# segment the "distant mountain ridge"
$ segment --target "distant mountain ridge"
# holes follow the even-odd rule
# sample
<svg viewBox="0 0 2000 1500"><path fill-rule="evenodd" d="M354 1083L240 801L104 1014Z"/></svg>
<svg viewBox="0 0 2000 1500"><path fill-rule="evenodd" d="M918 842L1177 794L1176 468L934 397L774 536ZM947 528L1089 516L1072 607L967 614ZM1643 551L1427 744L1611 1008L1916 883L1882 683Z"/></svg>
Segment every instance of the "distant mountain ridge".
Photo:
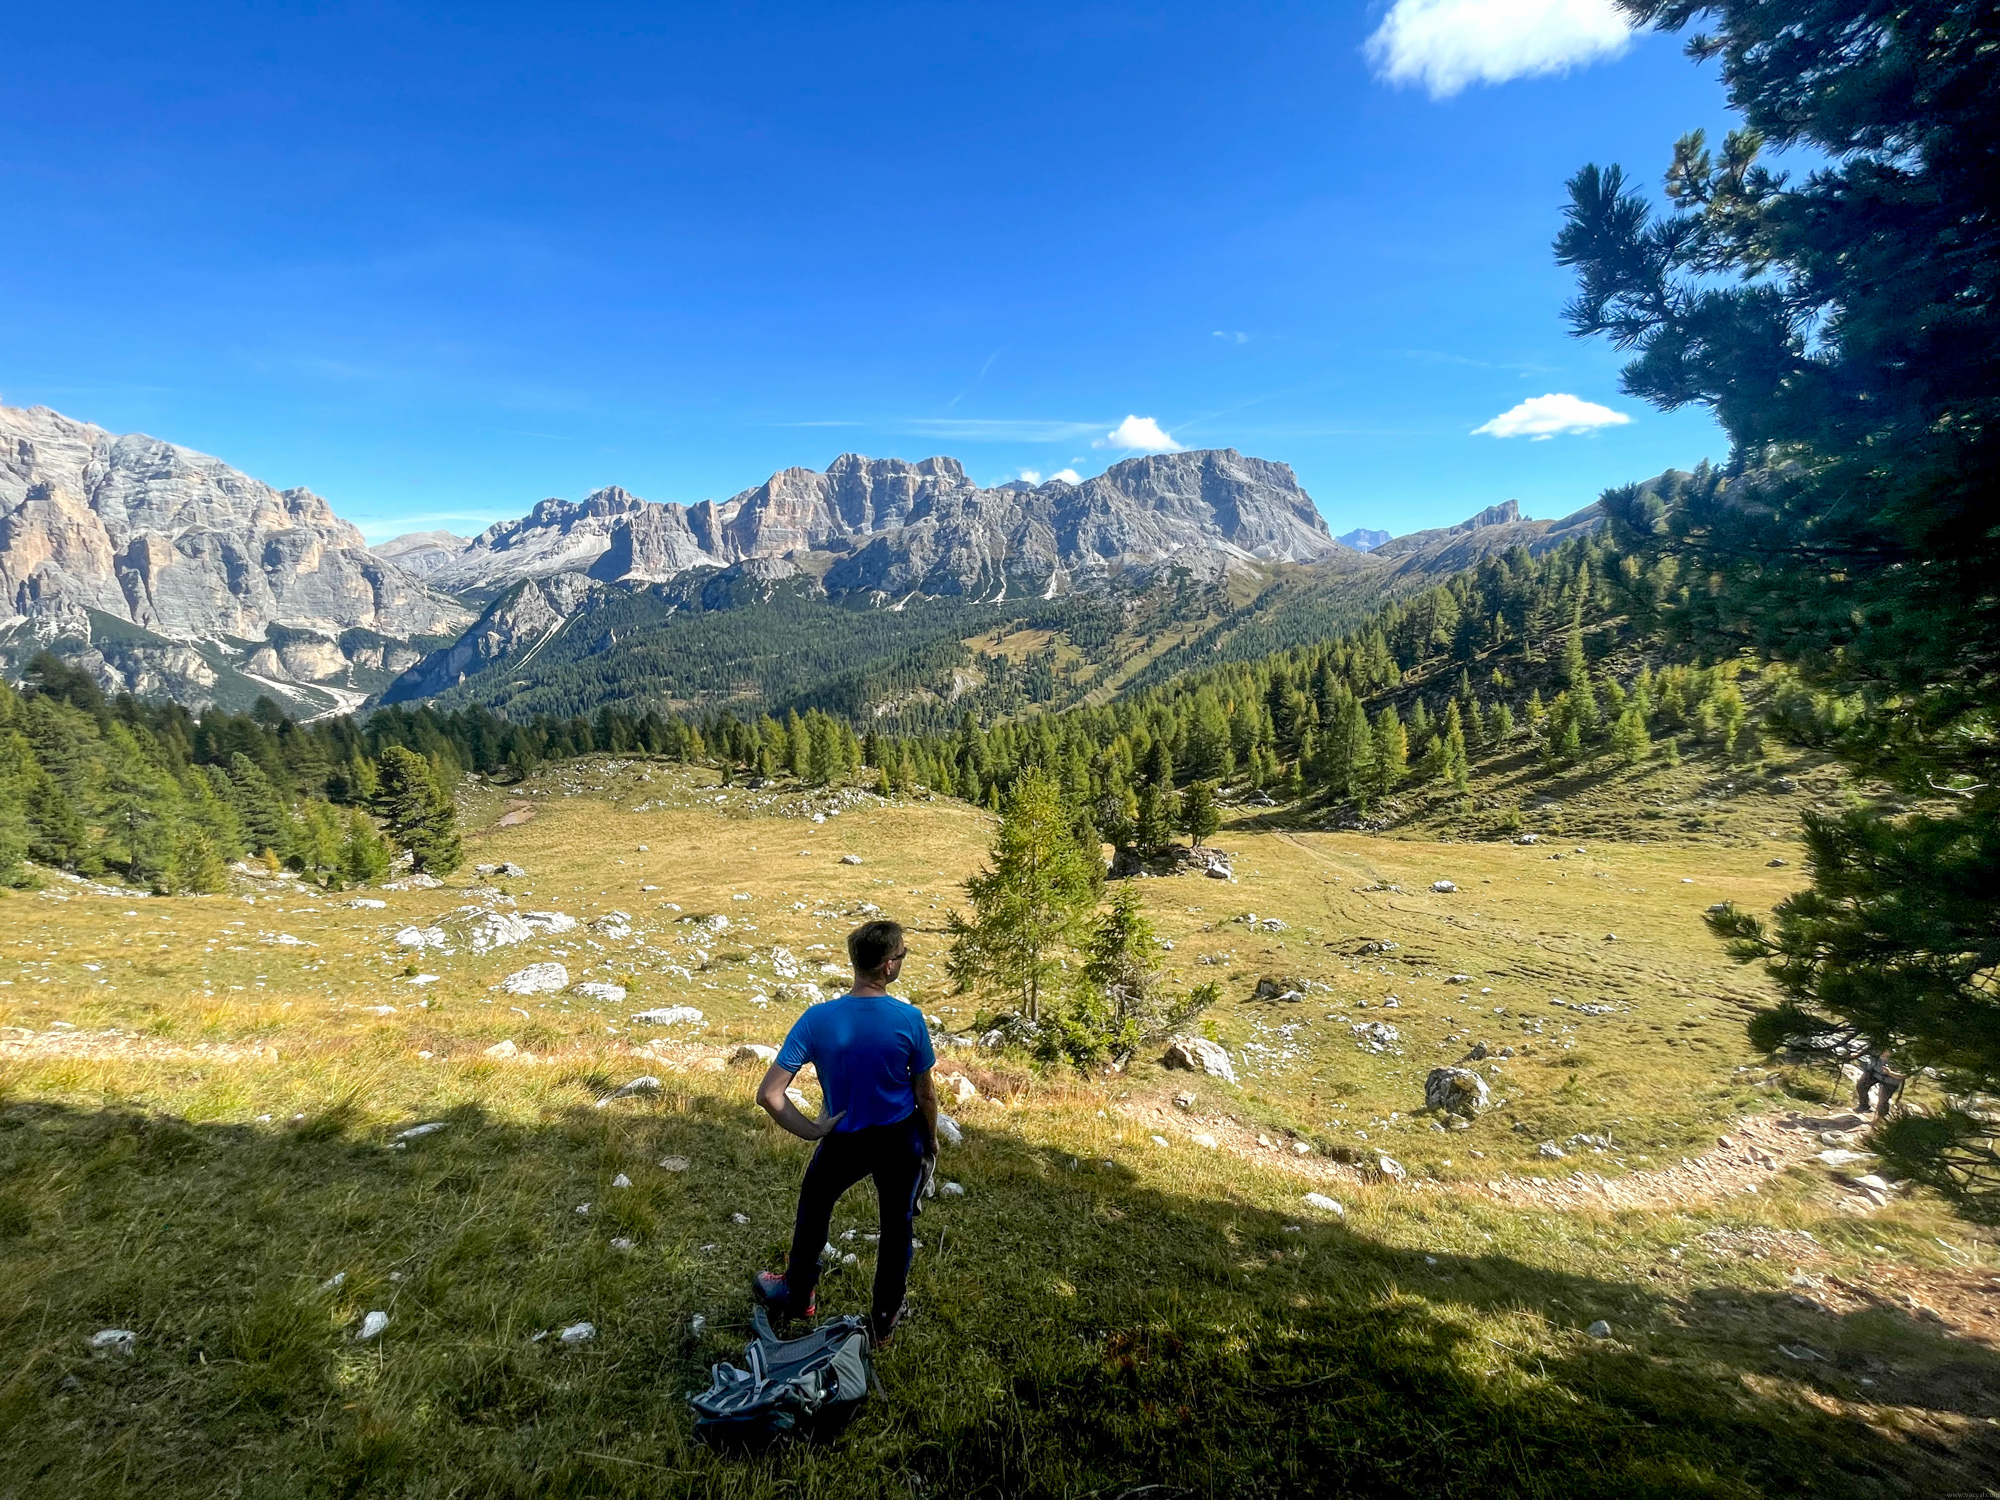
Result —
<svg viewBox="0 0 2000 1500"><path fill-rule="evenodd" d="M373 546L309 489L278 490L206 455L141 435L120 436L49 410L0 408L0 666L15 672L41 648L83 666L108 690L239 708L266 694L302 716L353 709L371 698L585 704L593 681L629 695L670 674L681 705L756 700L765 682L806 693L812 672L847 677L843 712L871 712L863 682L956 702L969 646L1012 620L1048 633L1033 679L1043 693L1071 650L1067 692L1114 692L1137 671L1167 671L1187 652L1233 655L1255 642L1310 640L1368 602L1518 545L1537 552L1598 523L1594 506L1558 522L1524 521L1512 500L1453 526L1391 539L1362 528L1336 540L1289 466L1222 448L1127 458L1092 479L976 485L956 459L840 456L824 470L788 468L722 502L653 503L612 484L576 502L552 498L469 539L433 529ZM665 658L594 661L649 650L687 657L669 672ZM759 662L787 650L797 657L777 678ZM998 668L989 699L1012 703L1006 671ZM883 616L864 630L852 612Z"/></svg>
<svg viewBox="0 0 2000 1500"><path fill-rule="evenodd" d="M614 485L576 502L545 499L519 520L498 524L428 568L427 577L442 589L491 593L527 579L575 571L607 583L662 583L699 567L721 568L755 559L792 559L820 578L829 593L1002 597L1010 590L1051 594L1099 580L1123 568L1169 564L1183 554L1205 571L1228 562L1307 562L1339 549L1290 467L1223 449L1132 458L1087 481L981 488L948 456L915 461L844 454L824 471L790 468L726 501L685 505L645 501ZM383 544L381 555L433 555L423 534Z"/></svg>

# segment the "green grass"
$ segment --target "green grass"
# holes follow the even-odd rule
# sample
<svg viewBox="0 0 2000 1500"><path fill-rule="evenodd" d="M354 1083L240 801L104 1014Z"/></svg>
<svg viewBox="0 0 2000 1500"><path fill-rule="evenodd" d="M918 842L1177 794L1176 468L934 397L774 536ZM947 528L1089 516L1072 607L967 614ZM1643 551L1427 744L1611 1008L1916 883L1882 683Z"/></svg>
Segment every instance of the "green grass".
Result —
<svg viewBox="0 0 2000 1500"><path fill-rule="evenodd" d="M622 943L570 933L485 955L422 956L437 984L412 989L388 934L477 900L472 885L391 894L384 912L293 894L163 901L56 891L0 902L0 1038L119 1027L105 1057L83 1044L0 1057L0 1495L325 1496L1707 1495L1975 1493L1994 1482L2000 1365L1986 1331L1929 1323L1896 1299L1992 1274L1993 1252L1924 1200L1853 1218L1818 1170L1771 1174L1760 1193L1651 1211L1508 1209L1478 1180L1536 1169L1536 1141L1617 1119L1622 1151L1588 1162L1609 1176L1700 1151L1735 1115L1780 1107L1724 1002L1756 990L1699 932L1699 909L1724 894L1768 904L1787 885L1756 851L1612 846L1551 863L1545 850L1308 835L1225 833L1243 883L1146 882L1176 980L1230 975L1212 1025L1246 1067L1241 1087L1161 1073L1149 1059L1107 1079L1047 1078L1010 1059L963 1058L987 1089L941 1172L968 1190L926 1210L911 1294L920 1311L879 1364L885 1389L837 1444L731 1461L694 1444L684 1397L747 1336L749 1274L781 1257L805 1152L751 1106L752 1076L704 1063L731 1040L776 1038L791 1012L753 1003L772 946L834 945L864 900L933 928L989 825L958 803L853 807L817 826L656 767L551 771L527 797L472 799L477 827L526 802L536 819L474 838L474 858L525 864L519 908L631 912L638 933ZM1410 1090L1468 1018L1442 975L1477 972L1492 1038L1539 1048L1500 1067L1501 1110L1448 1136L1411 1117ZM1202 1123L1235 1139L1290 1127L1330 1147L1384 1146L1434 1187L1326 1179L1326 1158L1199 1148L1169 1096L1193 1086ZM626 1007L494 995L497 977L561 950L574 978L637 975ZM639 1055L631 1011L684 1001L707 1012L703 1045ZM664 901L734 919L688 982L665 972L693 951ZM1402 1056L1365 1055L1325 1013L1392 1018L1407 1036ZM917 933L912 978L927 1009L974 1009L937 986L936 933ZM1286 1008L1248 999L1256 974L1282 968L1327 986ZM1566 1036L1547 1025L1551 989L1616 1003ZM1800 1305L1794 1271L1866 1289L1831 1313ZM829 1278L823 1306L864 1307L870 1256ZM92 1358L87 1337L105 1326L139 1333L135 1355ZM638 1072L663 1077L660 1095L595 1105ZM587 1318L599 1336L571 1350L532 1337ZM1290 1061L1244 1050L1299 1017ZM834 1230L872 1230L872 1202L846 1199ZM1289 925L1256 937L1228 919L1251 907ZM483 1057L504 1036L543 1055L534 1065ZM351 1338L369 1309L391 1315L379 1343ZM1341 1220L1301 1204L1315 1186L1347 1204ZM1349 950L1371 934L1402 943L1364 963ZM399 1145L397 1132L431 1119L449 1128ZM1443 860L1461 896L1428 893Z"/></svg>

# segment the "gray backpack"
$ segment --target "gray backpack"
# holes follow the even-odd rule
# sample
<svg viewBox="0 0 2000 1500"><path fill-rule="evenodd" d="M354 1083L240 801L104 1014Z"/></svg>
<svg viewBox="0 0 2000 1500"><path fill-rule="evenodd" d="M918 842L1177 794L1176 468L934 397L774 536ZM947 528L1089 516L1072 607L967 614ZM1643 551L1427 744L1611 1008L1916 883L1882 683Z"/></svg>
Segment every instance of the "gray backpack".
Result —
<svg viewBox="0 0 2000 1500"><path fill-rule="evenodd" d="M774 1335L763 1308L753 1310L754 1337L745 1349L746 1370L724 1361L711 1367L711 1387L688 1398L695 1413L695 1434L713 1447L728 1450L757 1449L788 1436L823 1438L838 1432L857 1410L873 1382L866 1320L852 1315L832 1319L805 1336L783 1341Z"/></svg>

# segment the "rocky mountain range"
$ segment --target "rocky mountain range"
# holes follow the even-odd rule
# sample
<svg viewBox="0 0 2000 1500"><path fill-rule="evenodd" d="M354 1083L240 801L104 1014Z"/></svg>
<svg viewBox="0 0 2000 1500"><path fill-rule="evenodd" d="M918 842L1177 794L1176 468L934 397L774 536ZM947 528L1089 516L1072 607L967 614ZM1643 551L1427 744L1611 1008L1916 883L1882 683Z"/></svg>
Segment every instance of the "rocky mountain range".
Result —
<svg viewBox="0 0 2000 1500"><path fill-rule="evenodd" d="M354 701L420 654L409 643L464 629L470 612L370 551L361 533L309 489L274 489L204 454L139 434L120 436L49 410L0 407L0 650L14 660L46 645L88 665L109 686L199 702L255 689L260 668L286 678L334 680L338 690L303 696L300 706L322 709Z"/></svg>
<svg viewBox="0 0 2000 1500"><path fill-rule="evenodd" d="M790 468L726 501L684 505L644 501L614 485L576 502L546 499L520 520L495 525L450 556L440 557L437 532L398 538L377 550L382 556L422 558L431 583L461 593L492 593L525 579L575 572L609 583L647 584L752 560L787 558L815 575L829 593L1003 598L1009 591L1047 596L1093 583L1129 567L1149 568L1184 560L1205 571L1226 560L1305 562L1339 549L1289 467L1222 449L1131 459L1079 484L977 486L954 458L934 457L915 462L843 454L825 471Z"/></svg>
<svg viewBox="0 0 2000 1500"><path fill-rule="evenodd" d="M583 613L620 620L589 648L615 649L632 622L717 614L782 597L804 608L902 612L918 599L967 606L1096 597L1166 580L1245 580L1256 591L1282 575L1288 602L1319 591L1390 590L1521 542L1537 550L1596 522L1594 508L1559 523L1523 521L1511 500L1458 526L1392 540L1363 529L1337 541L1288 466L1223 449L1130 458L1090 480L980 486L949 456L912 461L843 455L823 471L789 468L723 502L653 503L612 485L575 502L552 498L470 540L442 530L411 533L374 547L309 489L278 490L206 455L143 435L118 436L47 409L0 408L0 665L14 671L44 647L87 667L107 689L240 707L267 693L302 715L354 708L378 694L394 702L429 697L517 668ZM644 594L634 612L616 602Z"/></svg>

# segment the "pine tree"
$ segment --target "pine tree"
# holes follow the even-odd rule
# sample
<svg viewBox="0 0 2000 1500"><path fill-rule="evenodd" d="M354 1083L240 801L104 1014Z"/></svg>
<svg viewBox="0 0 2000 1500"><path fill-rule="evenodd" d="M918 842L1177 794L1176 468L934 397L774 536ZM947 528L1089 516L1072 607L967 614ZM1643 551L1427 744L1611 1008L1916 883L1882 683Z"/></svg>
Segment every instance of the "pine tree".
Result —
<svg viewBox="0 0 2000 1500"><path fill-rule="evenodd" d="M1129 883L1119 886L1107 908L1090 925L1075 985L1044 1038L1043 1055L1066 1058L1079 1064L1093 1063L1109 1052L1129 1052L1141 1042L1155 1013L1158 978L1148 962L1156 944L1154 928L1144 913L1136 889Z"/></svg>
<svg viewBox="0 0 2000 1500"><path fill-rule="evenodd" d="M1613 724L1610 740L1611 751L1627 766L1637 765L1651 753L1651 743L1643 717L1636 707L1628 705Z"/></svg>
<svg viewBox="0 0 2000 1500"><path fill-rule="evenodd" d="M1643 562L1701 585L1634 595L1635 621L1716 655L1750 649L1792 666L1811 689L1861 697L1866 709L1836 745L1849 768L1925 800L1924 810L1893 819L1873 810L1803 815L1812 885L1778 905L1770 925L1734 907L1710 920L1737 960L1764 963L1787 1001L1752 1021L1753 1040L1838 1057L1894 1047L1901 1067L1932 1070L1945 1100L2000 1091L2000 1012L1993 985L2000 836L2000 611L1992 607L2000 534L1993 522L1994 371L2000 363L2000 234L2000 176L1993 171L1993 12L1983 0L1919 0L1897 5L1773 5L1764 0L1629 0L1629 14L1671 30L1702 19L1695 55L1718 60L1731 103L1746 116L1715 156L1699 131L1675 144L1663 214L1626 188L1618 168L1579 171L1556 253L1580 278L1570 325L1633 350L1624 389L1664 409L1705 404L1731 437L1728 465L1602 497L1616 542ZM1890 1168L1957 1196L1983 1216L2000 1215L2000 1136L1991 1119L1948 1103L1909 1112L1872 1138ZM1799 179L1773 174L1757 161L1766 141L1817 163ZM1721 735L1735 737L1726 705L1705 714Z"/></svg>
<svg viewBox="0 0 2000 1500"><path fill-rule="evenodd" d="M417 869L440 876L452 872L462 861L462 849L456 825L456 810L451 796L439 784L428 760L403 746L389 746L381 757L382 798L389 834L398 846L411 854Z"/></svg>
<svg viewBox="0 0 2000 1500"><path fill-rule="evenodd" d="M165 876L167 888L176 893L213 894L227 889L227 868L221 852L207 831L197 826L184 825L178 832Z"/></svg>
<svg viewBox="0 0 2000 1500"><path fill-rule="evenodd" d="M1582 636L1582 600L1578 599L1565 640L1565 649L1561 672L1564 685L1574 694L1589 680L1588 663Z"/></svg>
<svg viewBox="0 0 2000 1500"><path fill-rule="evenodd" d="M1407 734L1393 704L1382 708L1375 717L1372 749L1373 757L1372 776L1373 788L1377 795L1388 796L1401 784L1407 773L1408 745Z"/></svg>
<svg viewBox="0 0 2000 1500"><path fill-rule="evenodd" d="M1097 860L1077 846L1072 815L1053 776L1034 768L1018 778L1004 804L989 867L964 883L972 915L949 914L947 927L951 940L945 968L961 992L989 983L1010 995L1030 1023L1039 1020L1043 994L1054 982L1080 923L1094 901L1101 874Z"/></svg>
<svg viewBox="0 0 2000 1500"><path fill-rule="evenodd" d="M1470 762L1458 705L1455 700L1448 708L1441 742L1442 748L1440 776L1448 785L1462 792L1468 789Z"/></svg>
<svg viewBox="0 0 2000 1500"><path fill-rule="evenodd" d="M359 809L352 809L349 814L340 850L339 867L341 877L349 884L360 885L375 882L388 872L391 861L390 851L370 818Z"/></svg>
<svg viewBox="0 0 2000 1500"><path fill-rule="evenodd" d="M1138 795L1133 840L1135 848L1149 852L1162 849L1172 842L1179 820L1179 797L1169 786L1150 784L1141 789Z"/></svg>
<svg viewBox="0 0 2000 1500"><path fill-rule="evenodd" d="M1193 782L1181 795L1179 814L1180 829L1189 835L1192 846L1199 847L1204 839L1214 834L1220 826L1220 814L1215 801L1213 785L1204 781Z"/></svg>
<svg viewBox="0 0 2000 1500"><path fill-rule="evenodd" d="M310 798L299 808L291 841L293 863L310 879L323 885L336 884L339 878L340 855L345 832L344 822L327 802Z"/></svg>

